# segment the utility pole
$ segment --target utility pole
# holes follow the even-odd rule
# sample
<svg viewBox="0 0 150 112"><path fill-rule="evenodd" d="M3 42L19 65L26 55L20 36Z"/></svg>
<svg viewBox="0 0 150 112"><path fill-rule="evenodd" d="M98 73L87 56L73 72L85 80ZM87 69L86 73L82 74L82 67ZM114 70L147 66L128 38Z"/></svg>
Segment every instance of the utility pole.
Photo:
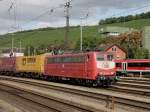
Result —
<svg viewBox="0 0 150 112"><path fill-rule="evenodd" d="M80 32L80 51L84 50L83 49L83 44L82 46L83 42L83 30L82 21L82 17L81 19Z"/></svg>
<svg viewBox="0 0 150 112"><path fill-rule="evenodd" d="M14 34L12 34L12 41L11 52L14 53L14 36L13 38Z"/></svg>
<svg viewBox="0 0 150 112"><path fill-rule="evenodd" d="M88 12L85 17L81 17L80 20L81 20L80 27L80 51L83 51L83 19L87 19L89 15L89 12Z"/></svg>
<svg viewBox="0 0 150 112"><path fill-rule="evenodd" d="M14 56L14 41L13 34L14 36L13 32L11 35L12 37L11 48L10 57Z"/></svg>
<svg viewBox="0 0 150 112"><path fill-rule="evenodd" d="M21 43L22 45L21 41L21 39L19 45L20 43L20 52L21 54L22 50L21 51L22 47Z"/></svg>
<svg viewBox="0 0 150 112"><path fill-rule="evenodd" d="M28 56L30 56L30 46L28 46Z"/></svg>
<svg viewBox="0 0 150 112"><path fill-rule="evenodd" d="M69 10L71 6L71 1L73 0L67 0L66 4L65 2L65 7L66 17L65 15L66 19L66 30L65 34L64 47L65 51L66 50L68 46L68 40L70 28L69 23L70 15L69 14Z"/></svg>
<svg viewBox="0 0 150 112"><path fill-rule="evenodd" d="M36 48L34 48L34 57L36 54Z"/></svg>

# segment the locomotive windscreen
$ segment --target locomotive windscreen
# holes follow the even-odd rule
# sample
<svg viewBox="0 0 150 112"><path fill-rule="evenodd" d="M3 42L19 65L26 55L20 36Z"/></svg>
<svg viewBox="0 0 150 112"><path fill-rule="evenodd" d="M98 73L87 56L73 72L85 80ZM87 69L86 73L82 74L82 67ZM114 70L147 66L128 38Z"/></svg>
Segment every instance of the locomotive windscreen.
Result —
<svg viewBox="0 0 150 112"><path fill-rule="evenodd" d="M98 54L96 59L98 60L96 61L103 61L104 59L104 55L102 55Z"/></svg>

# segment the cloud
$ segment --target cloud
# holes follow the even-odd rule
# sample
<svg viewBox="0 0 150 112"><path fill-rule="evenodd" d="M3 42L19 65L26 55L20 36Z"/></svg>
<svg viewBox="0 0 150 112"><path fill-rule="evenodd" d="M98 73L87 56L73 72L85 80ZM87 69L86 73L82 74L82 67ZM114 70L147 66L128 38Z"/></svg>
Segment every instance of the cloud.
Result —
<svg viewBox="0 0 150 112"><path fill-rule="evenodd" d="M44 15L40 16L42 17L31 22L30 20L34 19L33 18L38 16L44 12L56 7L61 6L67 1L65 0L10 0L12 1L16 1L14 5L15 7L16 17L17 21L17 25L21 25L23 27L30 26L30 28L36 28L41 26L42 27L49 25L50 26L64 26L65 24L65 16L64 7L59 8L55 9L53 13L51 14L50 15L50 11ZM72 2L72 6L70 9L71 25L75 25L80 24L80 17L82 17L89 13L88 24L92 24L98 22L100 19L108 17L119 12L125 11L131 9L132 9L145 5L149 3L149 0L73 0ZM7 32L10 28L10 27L15 25L15 20L14 9L11 9L10 13L8 10L12 3L8 0L2 0L4 1L0 1L0 23L1 21L0 28L0 33L4 33L5 30ZM146 11L150 9L148 8L144 10L141 11ZM133 13L137 13L135 12L130 12Z"/></svg>

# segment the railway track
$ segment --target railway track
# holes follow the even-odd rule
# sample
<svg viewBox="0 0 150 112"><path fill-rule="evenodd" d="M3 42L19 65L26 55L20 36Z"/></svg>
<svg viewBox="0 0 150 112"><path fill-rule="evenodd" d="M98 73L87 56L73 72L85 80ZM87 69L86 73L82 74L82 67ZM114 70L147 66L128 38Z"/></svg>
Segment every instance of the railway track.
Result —
<svg viewBox="0 0 150 112"><path fill-rule="evenodd" d="M12 111L17 112L13 110L13 107L21 108L19 107L22 106L21 109L17 109L20 111L18 112L32 112L30 111L37 112L43 112L41 111L48 112L63 112L53 107L51 107L46 104L42 102L43 101L42 98L36 95L36 96L30 93L16 89L17 88L13 88L5 85L0 85L0 92L4 93L4 94L8 96L3 96L3 100L5 101L5 100L10 103L11 102L12 102L11 105L11 109L9 109L9 111L5 109L6 107L4 108L4 112L6 111L7 112L12 112L10 111L14 112ZM15 104L14 103L18 102L18 98L20 100L19 103ZM13 99L13 101L9 99L8 98L8 97L12 99ZM38 101L39 99L40 101ZM55 103L54 101L53 103ZM14 98L11 98L12 97Z"/></svg>
<svg viewBox="0 0 150 112"><path fill-rule="evenodd" d="M118 81L120 82L133 83L137 84L141 84L150 85L150 81L146 81L140 80L139 81L137 80L131 79L133 80L126 80L122 79Z"/></svg>
<svg viewBox="0 0 150 112"><path fill-rule="evenodd" d="M137 88L133 87L127 87L119 85L114 85L110 88L108 88L109 90L121 92L133 94L142 95L146 96L150 96L150 90L146 89Z"/></svg>
<svg viewBox="0 0 150 112"><path fill-rule="evenodd" d="M69 111L78 112L111 112L111 110L101 106L97 107L99 108L94 108L88 105L83 105L79 103L73 102L71 98L71 102L70 100L61 99L57 97L46 94L32 90L33 88L28 90L28 89L23 88L26 86L26 85L24 85L24 87L16 86L18 85L25 84L27 84L34 85L33 82L26 81L24 80L10 78L6 77L8 78L1 78L0 86L1 90L3 90L9 93L16 94L24 99L31 101L38 104L38 105L42 106L46 108L52 109L57 112L71 112ZM15 85L13 85L13 81L18 82L18 83L19 84ZM43 86L40 87L44 88ZM36 85L37 86L39 86L40 85ZM27 85L28 86L30 85Z"/></svg>
<svg viewBox="0 0 150 112"><path fill-rule="evenodd" d="M137 88L138 90L141 89L142 89L146 91L150 90L150 79L148 78L135 78L124 77L120 78L121 79L117 82L116 86L121 87L125 87L134 88L132 89Z"/></svg>
<svg viewBox="0 0 150 112"><path fill-rule="evenodd" d="M148 96L150 96L150 79L145 78L139 79L141 78L135 78L123 77L121 78L120 78L118 82L110 88L110 90L114 90L114 91L116 90L122 92L137 94Z"/></svg>
<svg viewBox="0 0 150 112"><path fill-rule="evenodd" d="M126 81L133 82L131 81L137 82L141 82L148 83L149 85L150 81L150 78L146 78L134 77L120 77L121 81Z"/></svg>
<svg viewBox="0 0 150 112"><path fill-rule="evenodd" d="M150 90L150 85L148 84L140 84L132 82L133 83L125 82L120 82L118 81L116 85L123 87L129 87L138 88Z"/></svg>
<svg viewBox="0 0 150 112"><path fill-rule="evenodd" d="M0 77L1 80L0 84L4 85L4 83L2 83L3 80L7 82L14 82L20 84L24 84L27 86L31 85L35 87L43 88L47 90L51 90L59 92L68 93L75 95L82 96L82 98L87 99L88 97L89 102L92 98L93 103L91 104L98 105L100 104L103 105L102 110L105 111L110 111L115 110L115 112L120 112L120 110L124 110L126 112L132 112L136 110L137 110L137 112L140 110L140 112L149 112L150 110L150 100L146 98L149 98L147 97L142 97L144 96L137 97L137 95L131 95L120 93L114 93L108 89L108 90L93 88L89 88L73 86L67 85L67 86L62 84L58 84L46 82L40 81L40 82L35 80L15 78L5 77ZM95 100L101 101L102 102L96 102L94 103ZM94 110L93 106L92 109ZM99 103L97 104L95 103ZM97 108L96 106L95 108ZM8 87L8 84L7 85ZM107 108L104 108L105 107Z"/></svg>

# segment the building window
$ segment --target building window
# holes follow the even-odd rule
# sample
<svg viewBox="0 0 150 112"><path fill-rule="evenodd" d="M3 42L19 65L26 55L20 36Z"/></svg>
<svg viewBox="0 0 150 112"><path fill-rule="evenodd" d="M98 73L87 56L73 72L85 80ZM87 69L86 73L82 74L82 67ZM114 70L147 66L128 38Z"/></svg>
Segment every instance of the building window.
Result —
<svg viewBox="0 0 150 112"><path fill-rule="evenodd" d="M114 48L113 46L112 51L116 51L117 50L115 46Z"/></svg>

